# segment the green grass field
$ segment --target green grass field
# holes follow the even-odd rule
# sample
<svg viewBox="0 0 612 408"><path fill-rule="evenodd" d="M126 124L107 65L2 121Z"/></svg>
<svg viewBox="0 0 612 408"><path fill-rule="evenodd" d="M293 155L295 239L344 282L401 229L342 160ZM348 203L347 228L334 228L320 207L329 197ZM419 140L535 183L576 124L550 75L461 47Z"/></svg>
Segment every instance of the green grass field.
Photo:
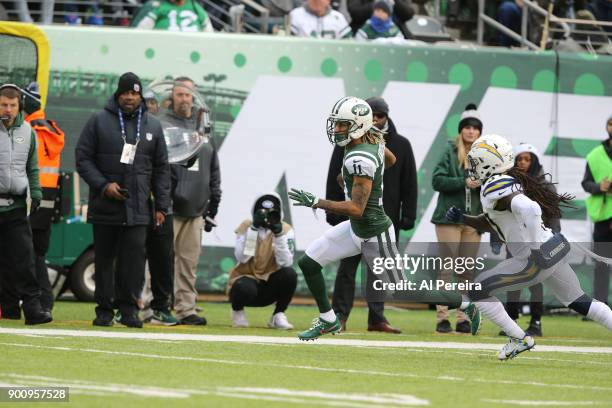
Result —
<svg viewBox="0 0 612 408"><path fill-rule="evenodd" d="M8 333L9 329L25 329L22 322L0 320L0 385L47 386L66 386L70 388L70 404L78 406L141 406L280 407L294 406L379 407L429 406L433 407L592 406L612 406L612 335L604 328L574 316L545 317L543 321L544 338L538 340L538 346L564 346L563 351L535 350L508 362L498 362L490 344L501 347L506 340L496 335L498 331L488 320L478 337L454 334L437 336L434 332L435 316L431 311L387 310L386 315L393 324L402 328L402 335L373 334L366 331L367 309L356 308L351 316L347 332L331 338L341 344L293 343L297 331L281 332L265 328L272 308L246 309L252 327L248 329L231 329L229 304L203 304L209 325L205 327L169 327L147 326L142 330L119 327L107 328L104 332L128 336L136 334L140 338L120 338L98 337L91 324L93 305L73 302L58 302L54 312L55 322L26 332ZM299 330L305 328L317 314L314 307L292 306L286 314ZM412 346L389 347L389 341L446 343L431 347ZM184 334L213 335L205 338L190 338ZM70 330L65 332L40 333L48 329ZM357 344L352 340L385 341ZM251 336L266 336L265 344ZM235 339L236 335L250 338Z"/></svg>

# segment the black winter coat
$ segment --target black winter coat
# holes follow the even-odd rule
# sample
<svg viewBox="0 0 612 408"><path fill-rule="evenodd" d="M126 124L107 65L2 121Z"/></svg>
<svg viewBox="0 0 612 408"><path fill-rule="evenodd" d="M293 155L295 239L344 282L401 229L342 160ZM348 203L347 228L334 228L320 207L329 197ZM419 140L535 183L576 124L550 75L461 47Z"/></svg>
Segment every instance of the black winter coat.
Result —
<svg viewBox="0 0 612 408"><path fill-rule="evenodd" d="M82 131L76 149L76 170L89 186L89 204L87 221L94 224L121 225L149 225L153 217L150 199L151 192L155 199L155 209L167 213L170 203L170 171L166 145L160 122L146 111L144 104L140 107L144 109L141 120L140 138L133 165L122 164L120 160L124 144L118 115L119 105L112 96L103 110L92 115ZM105 189L110 182L115 182L129 191L129 197L124 201L109 199L104 194ZM130 115L124 115L127 143L135 144L138 113Z"/></svg>
<svg viewBox="0 0 612 408"><path fill-rule="evenodd" d="M398 134L392 120L388 118L388 133L385 137L387 147L397 158L395 165L385 170L383 180L384 184L383 197L383 204L385 212L393 222L397 235L401 229L413 229L416 217L417 199L418 193L416 168L414 156L410 142L404 137ZM342 201L346 199L343 191L336 180L341 171L344 148L335 145L330 162L326 190L326 199L337 201ZM347 219L346 217L327 212L326 216L327 222L331 225L335 225Z"/></svg>

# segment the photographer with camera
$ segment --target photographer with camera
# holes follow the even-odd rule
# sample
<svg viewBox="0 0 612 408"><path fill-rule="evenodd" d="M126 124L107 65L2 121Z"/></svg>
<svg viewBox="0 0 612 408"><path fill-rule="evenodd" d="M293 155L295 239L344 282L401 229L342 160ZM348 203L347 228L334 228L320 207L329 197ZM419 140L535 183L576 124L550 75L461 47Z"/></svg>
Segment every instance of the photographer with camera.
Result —
<svg viewBox="0 0 612 408"><path fill-rule="evenodd" d="M234 327L248 327L249 324L244 311L244 306L261 307L276 303L275 309L268 323L268 327L284 330L294 329L284 313L292 299L297 285L297 274L293 268L294 244L294 232L291 225L282 221L282 205L280 197L275 193L266 193L256 198L252 211L252 218L242 222L236 230L235 256L238 263L229 273L227 290L232 307L231 315Z"/></svg>
<svg viewBox="0 0 612 408"><path fill-rule="evenodd" d="M173 229L174 239L174 310L181 325L206 325L207 321L204 317L197 314L196 307L197 294L196 283L198 261L201 255L202 229L206 232L211 232L216 225L215 220L221 196L219 163L216 148L212 139L207 139L197 155L185 165L171 164ZM163 125L197 132L203 111L195 105L194 95L197 91L194 81L187 77L176 77L172 86L169 106L159 117Z"/></svg>
<svg viewBox="0 0 612 408"><path fill-rule="evenodd" d="M103 110L92 115L83 129L76 147L76 163L77 171L89 187L89 205L87 221L92 224L95 256L95 285L96 317L92 324L99 326L112 326L114 321L114 308L120 310L115 320L128 327L142 328L142 323L137 315L138 309L137 301L144 283L145 263L145 242L148 226L153 218L157 228L163 224L170 204L170 171L166 144L160 122L147 112L143 97L141 80L133 73L129 72L120 76L117 89ZM155 207L150 207L150 194L154 197Z"/></svg>

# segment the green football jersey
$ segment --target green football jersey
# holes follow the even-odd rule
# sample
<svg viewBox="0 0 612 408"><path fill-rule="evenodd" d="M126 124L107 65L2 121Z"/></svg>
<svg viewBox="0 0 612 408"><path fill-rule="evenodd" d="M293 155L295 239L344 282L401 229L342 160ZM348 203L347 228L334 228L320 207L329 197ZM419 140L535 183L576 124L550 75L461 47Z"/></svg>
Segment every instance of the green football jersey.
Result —
<svg viewBox="0 0 612 408"><path fill-rule="evenodd" d="M212 28L210 20L205 10L196 1L190 0L186 0L182 5L178 5L165 1L152 0L144 4L132 22L132 26L140 28L150 28L171 31L193 32L200 31L211 31Z"/></svg>
<svg viewBox="0 0 612 408"><path fill-rule="evenodd" d="M345 148L343 161L342 174L344 180L345 190L345 195L351 200L352 189L355 176L366 177L372 180L372 189L365 209L361 218L350 218L351 228L356 235L361 238L368 238L373 237L382 233L388 229L392 222L384 211L383 204L383 192L384 156L385 146L382 144L375 144L363 143Z"/></svg>

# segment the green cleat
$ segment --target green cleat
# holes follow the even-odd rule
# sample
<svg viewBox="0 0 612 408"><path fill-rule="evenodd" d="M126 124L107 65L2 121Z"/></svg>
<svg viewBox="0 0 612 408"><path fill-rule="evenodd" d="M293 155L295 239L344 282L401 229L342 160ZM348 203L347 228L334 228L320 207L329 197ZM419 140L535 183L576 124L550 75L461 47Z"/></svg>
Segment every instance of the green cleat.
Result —
<svg viewBox="0 0 612 408"><path fill-rule="evenodd" d="M315 318L312 322L312 327L309 329L298 334L298 338L303 341L314 340L323 335L330 333L334 335L341 331L341 324L337 316L334 322L328 322L319 318Z"/></svg>
<svg viewBox="0 0 612 408"><path fill-rule="evenodd" d="M174 326L179 324L179 321L172 315L170 311L166 310L154 310L152 315L150 319L150 324L169 326Z"/></svg>
<svg viewBox="0 0 612 408"><path fill-rule="evenodd" d="M482 324L481 315L479 310L474 303L470 303L464 312L470 320L471 326L471 333L473 336L477 335L480 329Z"/></svg>

